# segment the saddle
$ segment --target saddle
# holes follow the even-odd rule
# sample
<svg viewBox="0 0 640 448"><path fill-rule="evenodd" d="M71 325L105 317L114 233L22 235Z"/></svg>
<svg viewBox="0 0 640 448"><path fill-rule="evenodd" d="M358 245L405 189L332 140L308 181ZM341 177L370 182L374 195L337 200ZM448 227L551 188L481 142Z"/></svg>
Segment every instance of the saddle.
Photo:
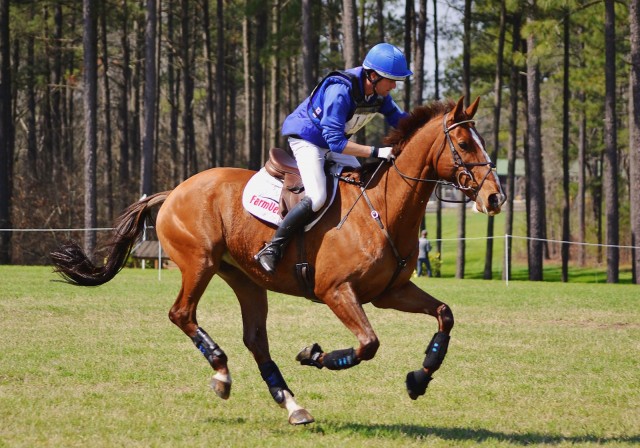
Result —
<svg viewBox="0 0 640 448"><path fill-rule="evenodd" d="M283 185L279 200L279 213L283 218L304 196L304 187L295 158L286 150L279 148L271 148L269 152L269 157L264 167L267 173L273 177L282 181ZM336 183L333 178L327 175L326 185L327 197L332 198L336 187ZM326 208L330 205L331 201L327 200L324 205L315 215L322 214ZM329 167L325 163L325 173L329 173Z"/></svg>

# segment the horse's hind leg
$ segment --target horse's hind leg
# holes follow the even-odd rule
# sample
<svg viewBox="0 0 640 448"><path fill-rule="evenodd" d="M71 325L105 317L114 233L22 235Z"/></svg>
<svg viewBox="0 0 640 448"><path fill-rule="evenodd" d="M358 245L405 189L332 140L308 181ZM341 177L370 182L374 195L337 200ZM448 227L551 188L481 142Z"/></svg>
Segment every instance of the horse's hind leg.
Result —
<svg viewBox="0 0 640 448"><path fill-rule="evenodd" d="M408 373L406 379L407 392L413 401L425 393L434 372L439 369L446 355L449 343L450 333L454 324L453 314L448 306L420 289L412 283L407 283L401 287L388 292L372 303L378 308L389 308L412 313L425 313L435 317L438 322L438 330L433 336L426 350L422 368Z"/></svg>
<svg viewBox="0 0 640 448"><path fill-rule="evenodd" d="M230 286L234 291L240 303L243 322L243 342L253 355L263 379L267 385L273 398L280 407L287 409L289 421L293 425L313 423L314 419L306 410L297 404L278 367L270 355L266 323L268 310L267 294L265 289L257 285L241 271L223 262L218 273Z"/></svg>
<svg viewBox="0 0 640 448"><path fill-rule="evenodd" d="M212 379L211 386L217 395L225 400L229 398L231 387L231 379L227 364L227 356L222 350L211 338L204 329L198 326L196 312L198 303L215 272L215 268L211 267L198 272L182 271L182 286L179 294L169 313L170 320L180 328L185 334L191 338L197 348L202 353L216 373Z"/></svg>

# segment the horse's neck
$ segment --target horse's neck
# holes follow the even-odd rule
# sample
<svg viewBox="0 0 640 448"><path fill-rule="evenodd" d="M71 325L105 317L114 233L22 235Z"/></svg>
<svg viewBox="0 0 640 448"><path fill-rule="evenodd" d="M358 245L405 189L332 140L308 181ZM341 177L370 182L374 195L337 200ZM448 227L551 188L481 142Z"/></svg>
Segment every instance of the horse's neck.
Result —
<svg viewBox="0 0 640 448"><path fill-rule="evenodd" d="M405 146L396 161L397 171L393 166L388 169L376 189L384 198L386 206L386 214L389 221L387 225L391 228L398 227L399 231L416 230L423 218L427 203L435 187L436 173L435 167L436 155L439 143L437 138L438 134L425 128L417 133ZM416 179L430 179L431 181L420 181L408 179L408 177Z"/></svg>

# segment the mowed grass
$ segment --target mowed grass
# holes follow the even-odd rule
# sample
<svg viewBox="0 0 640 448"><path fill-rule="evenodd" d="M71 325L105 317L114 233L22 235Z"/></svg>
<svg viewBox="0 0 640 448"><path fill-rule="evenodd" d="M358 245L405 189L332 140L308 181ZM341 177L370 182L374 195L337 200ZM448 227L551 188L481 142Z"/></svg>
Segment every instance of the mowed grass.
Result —
<svg viewBox="0 0 640 448"><path fill-rule="evenodd" d="M271 350L298 402L311 412L318 422L304 427L289 426L285 412L273 402L249 352L243 346L239 305L228 287L216 277L199 304L199 323L228 354L234 382L230 401L219 400L207 385L213 371L191 342L166 317L180 286L179 271L163 271L159 282L157 271L125 269L109 284L95 288L80 288L57 282L49 267L0 266L0 447L32 447L256 447L386 447L623 446L640 445L640 295L637 285L537 283L442 279L415 279L417 284L451 306L457 319L447 358L424 396L412 402L404 390L404 376L422 364L425 348L437 326L433 318L364 306L382 343L376 358L347 371L332 372L298 365L293 358L302 347L316 341L327 350L351 347L357 342L326 307L300 299L271 293L269 327Z"/></svg>

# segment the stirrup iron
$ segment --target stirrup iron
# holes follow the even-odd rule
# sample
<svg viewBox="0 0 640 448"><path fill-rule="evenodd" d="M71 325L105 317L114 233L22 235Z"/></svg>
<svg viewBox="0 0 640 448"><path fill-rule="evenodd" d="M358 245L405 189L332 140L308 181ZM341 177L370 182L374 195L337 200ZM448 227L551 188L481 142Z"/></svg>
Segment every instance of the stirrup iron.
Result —
<svg viewBox="0 0 640 448"><path fill-rule="evenodd" d="M254 259L259 262L259 263L266 272L271 274L275 271L276 265L281 258L281 245L271 242L267 242L263 248L255 255L254 254Z"/></svg>

